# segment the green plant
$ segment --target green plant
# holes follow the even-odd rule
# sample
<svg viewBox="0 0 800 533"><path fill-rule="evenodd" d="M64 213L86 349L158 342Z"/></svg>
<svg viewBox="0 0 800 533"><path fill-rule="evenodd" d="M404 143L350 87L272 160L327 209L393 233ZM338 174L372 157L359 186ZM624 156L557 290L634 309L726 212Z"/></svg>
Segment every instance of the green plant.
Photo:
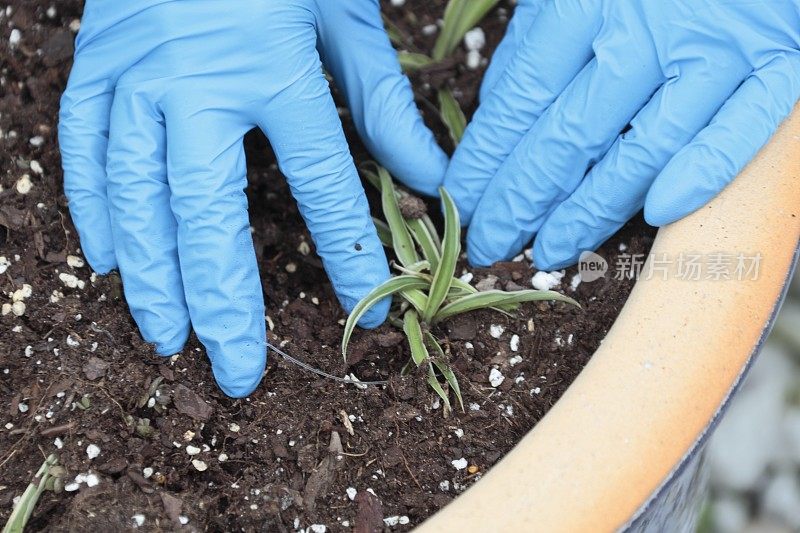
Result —
<svg viewBox="0 0 800 533"><path fill-rule="evenodd" d="M400 62L404 70L410 72L431 66L442 61L451 55L467 32L477 25L500 0L450 0L445 10L442 27L430 56L416 51L402 51L398 54ZM466 127L466 119L450 89L443 88L438 91L439 111L443 122L447 127L451 137L456 145L459 143ZM390 38L397 46L406 46L406 41L399 29L385 19Z"/></svg>
<svg viewBox="0 0 800 533"><path fill-rule="evenodd" d="M440 188L445 220L443 237L440 239L420 200L395 186L388 171L376 165L375 170L363 169L364 175L380 191L382 210L387 222L374 220L379 236L384 245L394 250L398 262L392 265L401 273L374 289L357 304L346 321L342 343L342 354L346 361L348 344L357 323L370 308L385 298L394 297L389 321L405 333L411 352L411 362L403 369L406 373L413 366L425 372L428 383L444 402L445 414L452 410L447 388L451 389L463 411L463 400L457 379L449 364L447 355L434 335L433 328L442 321L462 313L489 308L506 313L513 311L520 303L547 300L566 302L578 306L577 302L561 294L551 291L525 290L513 292L495 290L480 292L454 275L461 250L461 227L457 209L446 189Z"/></svg>
<svg viewBox="0 0 800 533"><path fill-rule="evenodd" d="M450 0L445 10L442 29L436 42L432 54L432 59L439 62L451 54L468 31L477 25L490 10L497 4L500 0Z"/></svg>
<svg viewBox="0 0 800 533"><path fill-rule="evenodd" d="M450 90L443 89L438 92L439 108L441 119L447 128L454 145L458 145L462 139L466 126L467 121L465 116L457 101Z"/></svg>
<svg viewBox="0 0 800 533"><path fill-rule="evenodd" d="M404 69L411 71L441 62L452 54L467 32L476 26L494 6L498 4L500 0L449 0L445 10L442 27L430 56L418 51L403 51L399 52L400 62ZM384 16L384 21L389 37L395 45L403 47L408 46L408 39L404 36L402 31L388 19Z"/></svg>
<svg viewBox="0 0 800 533"><path fill-rule="evenodd" d="M15 506L1 533L22 533L33 512L35 506L42 492L47 489L53 490L53 483L58 477L54 471L59 469L63 472L63 468L57 466L58 461L56 455L49 455L35 475L34 479L26 489Z"/></svg>

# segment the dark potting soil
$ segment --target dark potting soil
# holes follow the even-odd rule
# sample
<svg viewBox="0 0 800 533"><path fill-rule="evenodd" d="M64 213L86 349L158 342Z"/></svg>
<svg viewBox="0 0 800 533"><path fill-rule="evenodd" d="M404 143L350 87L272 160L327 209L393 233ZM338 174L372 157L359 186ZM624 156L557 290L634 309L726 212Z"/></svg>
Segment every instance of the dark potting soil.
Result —
<svg viewBox="0 0 800 533"><path fill-rule="evenodd" d="M420 376L397 377L409 354L402 335L388 327L354 335L350 368L345 369L339 351L344 316L315 255L306 230L262 135L248 135L251 218L272 329L269 340L298 358L338 376L351 371L362 380L389 380L389 386L360 389L318 377L272 354L263 384L248 400L231 400L217 390L201 345L193 338L178 358L161 359L141 340L124 302L118 277L92 278L90 268L68 266L67 255L81 256L63 194L56 130L58 102L70 68L74 25L83 9L78 0L57 0L51 4L11 0L12 11L0 17L0 254L11 262L0 278L0 303L12 303L10 293L31 285L24 314L0 316L0 524L9 517L14 497L20 495L48 454L55 453L66 470L65 485L81 474L96 474L97 486L43 493L30 522L31 530L116 531L135 527L137 518L144 530L293 530L321 524L334 531L355 527L360 531L413 527L474 483L544 416L585 365L624 304L634 282L611 277L570 290L571 268L559 289L579 300L584 310L546 303L525 305L515 318L482 311L447 322L438 332L460 379L467 409L447 418ZM464 52L459 49L451 63L413 76L422 113L445 147L450 142L432 107L436 87L450 85L467 111L474 110L482 69L470 71L463 66ZM385 13L409 39L409 47L430 51L435 37L421 31L442 16L444 0L410 0L401 8L385 6ZM638 219L610 240L600 252L613 266L623 244L629 254L647 253L655 233ZM472 271L476 283L495 275L500 288L529 287L533 271L527 259ZM511 9L503 2L482 24L487 36L487 57L502 35ZM367 158L345 113L345 124L357 160ZM26 173L33 184L29 194L17 193L16 183ZM490 386L488 375L494 366L506 377L498 387ZM68 288L58 274L75 275L85 287ZM21 30L22 40L13 51L8 44L12 27ZM464 458L469 467L458 471L451 462ZM518 352L511 351L511 336L519 335ZM100 454L90 460L86 448L94 445ZM496 339L490 333L492 324L504 328Z"/></svg>

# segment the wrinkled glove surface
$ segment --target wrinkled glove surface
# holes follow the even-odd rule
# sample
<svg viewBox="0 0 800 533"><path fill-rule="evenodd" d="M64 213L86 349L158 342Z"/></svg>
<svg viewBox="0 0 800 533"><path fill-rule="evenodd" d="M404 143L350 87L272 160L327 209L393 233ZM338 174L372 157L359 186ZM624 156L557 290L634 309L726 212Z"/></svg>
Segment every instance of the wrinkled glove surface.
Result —
<svg viewBox="0 0 800 533"><path fill-rule="evenodd" d="M248 219L243 135L255 126L263 130L271 143L341 303L348 312L361 297L389 276L385 254L377 237L323 69L323 64L344 91L358 130L370 151L404 183L430 195L440 183L448 161L419 117L408 80L403 75L382 25L377 0L141 0L133 2L87 0L68 87L62 98L59 133L69 208L80 236L82 249L93 269L102 274L119 268L130 309L143 335L164 356L181 351L192 326L207 350L218 385L231 397L247 396L260 383L266 361L265 308ZM384 322L388 300L365 316L360 325L371 328Z"/></svg>
<svg viewBox="0 0 800 533"><path fill-rule="evenodd" d="M493 59L482 88L480 106L448 170L444 184L455 199L465 223L469 223L468 256L472 264L485 265L514 256L535 237L533 255L537 268L551 270L574 264L582 251L595 249L643 207L648 223L661 227L696 211L721 191L767 141L800 97L800 2L796 0L520 0L510 26Z"/></svg>

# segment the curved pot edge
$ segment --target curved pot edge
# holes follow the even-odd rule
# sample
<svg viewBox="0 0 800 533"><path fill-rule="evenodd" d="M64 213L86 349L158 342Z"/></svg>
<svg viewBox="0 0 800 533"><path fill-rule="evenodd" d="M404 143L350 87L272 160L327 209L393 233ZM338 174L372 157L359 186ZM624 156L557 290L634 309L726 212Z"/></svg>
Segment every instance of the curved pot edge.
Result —
<svg viewBox="0 0 800 533"><path fill-rule="evenodd" d="M479 482L420 527L421 531L508 529L535 529L551 531L613 530L631 523L689 458L742 379L771 324L797 256L800 220L793 212L800 202L800 105L761 152L727 189L704 209L660 231L652 252L710 251L730 246L732 251L763 252L765 267L758 279L739 282L677 281L674 274L667 280L640 280L611 330L581 375L541 422Z"/></svg>
<svg viewBox="0 0 800 533"><path fill-rule="evenodd" d="M659 487L639 509L629 522L621 530L636 530L641 518L666 492L672 481L681 475L694 457L696 453L700 452L720 422L731 402L743 384L772 330L781 308L786 298L800 259L800 240L798 240L795 250L791 268L787 273L781 294L774 306L773 311L756 345L752 350L747 362L736 379L725 399L705 429L672 472L667 476Z"/></svg>

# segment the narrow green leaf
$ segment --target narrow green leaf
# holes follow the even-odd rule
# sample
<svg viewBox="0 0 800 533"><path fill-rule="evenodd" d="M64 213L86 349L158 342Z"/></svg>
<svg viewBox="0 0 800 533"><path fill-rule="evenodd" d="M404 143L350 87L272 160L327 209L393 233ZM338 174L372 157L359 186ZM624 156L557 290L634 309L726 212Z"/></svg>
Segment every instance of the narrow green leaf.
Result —
<svg viewBox="0 0 800 533"><path fill-rule="evenodd" d="M460 238L460 225L459 216L455 204L446 189L442 187L439 190L444 208L445 225L441 259L435 272L429 293L428 303L422 319L429 324L447 297L454 278L454 274L461 247Z"/></svg>
<svg viewBox="0 0 800 533"><path fill-rule="evenodd" d="M410 289L401 292L400 295L403 298L413 306L418 313L424 313L425 308L427 303L427 297L424 292L418 289Z"/></svg>
<svg viewBox="0 0 800 533"><path fill-rule="evenodd" d="M457 398L462 411L464 411L463 399L458 381L454 373L447 363L447 357L437 340L430 332L426 331L425 338L427 345L434 350L433 363L444 377L450 387L453 391Z"/></svg>
<svg viewBox="0 0 800 533"><path fill-rule="evenodd" d="M426 227L434 242L440 254L441 254L442 246L440 238L437 230L429 216L426 214L420 219Z"/></svg>
<svg viewBox="0 0 800 533"><path fill-rule="evenodd" d="M388 321L391 326L397 329L402 329L403 324L402 320L396 317L389 316Z"/></svg>
<svg viewBox="0 0 800 533"><path fill-rule="evenodd" d="M447 301L449 302L460 297L479 292L476 288L462 281L458 278L455 278L448 294ZM511 317L510 313L518 309L519 304L505 304L505 305L490 308Z"/></svg>
<svg viewBox="0 0 800 533"><path fill-rule="evenodd" d="M413 72L433 64L433 60L428 56L424 54L405 51L400 51L398 54L398 59L403 70L407 72Z"/></svg>
<svg viewBox="0 0 800 533"><path fill-rule="evenodd" d="M453 298L477 293L479 291L474 287L458 278L454 277L448 294L448 298L451 299Z"/></svg>
<svg viewBox="0 0 800 533"><path fill-rule="evenodd" d="M412 306L404 299L400 298L400 299L392 303L397 303L397 310L396 317L398 318L400 325L400 329L402 329L402 320L399 318Z"/></svg>
<svg viewBox="0 0 800 533"><path fill-rule="evenodd" d="M379 168L379 166L373 161L369 161L360 166L359 168L363 176L372 186L376 188L379 192L382 191L382 186L377 172L372 170L370 167Z"/></svg>
<svg viewBox="0 0 800 533"><path fill-rule="evenodd" d="M394 251L401 263L406 266L416 263L420 260L415 248L413 241L401 213L398 205L394 187L389 172L379 166L378 170L381 186L382 208L392 234Z"/></svg>
<svg viewBox="0 0 800 533"><path fill-rule="evenodd" d="M445 11L442 30L435 44L432 56L435 61L440 61L451 54L468 31L477 25L484 16L497 4L500 0L450 0Z"/></svg>
<svg viewBox="0 0 800 533"><path fill-rule="evenodd" d="M373 222L376 228L377 234L383 246L390 248L393 246L393 243L391 230L388 225L384 222L378 219L373 217Z"/></svg>
<svg viewBox="0 0 800 533"><path fill-rule="evenodd" d="M436 248L437 254L441 252L441 243L436 229L429 216L425 213L421 218L413 220L405 220L409 226L421 225L426 229L428 235ZM365 179L376 188L379 192L383 189L380 177L377 171L381 168L374 162L368 162L361 166L360 169ZM401 190L395 188L395 194L398 200L406 194ZM374 172L371 167L376 169Z"/></svg>
<svg viewBox="0 0 800 533"><path fill-rule="evenodd" d="M384 298L405 290L412 289L421 289L428 286L428 282L413 276L401 275L390 279L374 289L355 305L346 322L342 342L342 354L346 361L347 346L357 323L368 310Z"/></svg>
<svg viewBox="0 0 800 533"><path fill-rule="evenodd" d="M450 136L454 144L458 145L463 137L467 124L467 120L459 104L449 89L440 89L438 92L439 108L441 118L448 130Z"/></svg>
<svg viewBox="0 0 800 533"><path fill-rule="evenodd" d="M425 259L428 261L431 271L435 271L438 266L440 258L440 252L436 242L422 219L412 219L406 221L409 230L413 238L419 246Z"/></svg>
<svg viewBox="0 0 800 533"><path fill-rule="evenodd" d="M460 388L457 378L451 368L445 364L434 360L433 363L443 376L450 387L453 391L457 399L462 412L465 411L462 394Z"/></svg>
<svg viewBox="0 0 800 533"><path fill-rule="evenodd" d="M507 304L500 306L495 306L488 309L490 309L497 312L502 314L510 318L515 318L513 313L517 311L520 305L518 302L514 304Z"/></svg>
<svg viewBox="0 0 800 533"><path fill-rule="evenodd" d="M433 322L437 322L453 316L478 309L500 307L511 304L517 304L534 301L560 301L581 307L576 301L557 292L551 291L527 290L511 292L492 290L465 296L446 305L435 315Z"/></svg>
<svg viewBox="0 0 800 533"><path fill-rule="evenodd" d="M412 355L412 359L417 366L421 366L429 357L427 349L423 340L423 335L417 312L414 310L410 310L405 313L403 323L403 330L408 340Z"/></svg>
<svg viewBox="0 0 800 533"><path fill-rule="evenodd" d="M393 45L398 46L402 46L406 43L403 35L401 31L389 18L384 15L382 15L384 25L386 32L390 39Z"/></svg>
<svg viewBox="0 0 800 533"><path fill-rule="evenodd" d="M13 509L13 510L1 532L6 533L22 533L26 526L41 495L51 477L50 472L51 467L57 464L57 457L53 454L49 455L35 475L34 479L28 486Z"/></svg>
<svg viewBox="0 0 800 533"><path fill-rule="evenodd" d="M430 271L431 267L430 261L423 260L407 266L400 265L396 263L392 263L394 267L402 272L412 275L416 275L421 273L427 270Z"/></svg>
<svg viewBox="0 0 800 533"><path fill-rule="evenodd" d="M437 379L434 371L433 364L429 363L428 368L428 373L427 380L429 385L437 394L444 402L444 413L446 414L452 411L452 407L448 395L441 385Z"/></svg>

